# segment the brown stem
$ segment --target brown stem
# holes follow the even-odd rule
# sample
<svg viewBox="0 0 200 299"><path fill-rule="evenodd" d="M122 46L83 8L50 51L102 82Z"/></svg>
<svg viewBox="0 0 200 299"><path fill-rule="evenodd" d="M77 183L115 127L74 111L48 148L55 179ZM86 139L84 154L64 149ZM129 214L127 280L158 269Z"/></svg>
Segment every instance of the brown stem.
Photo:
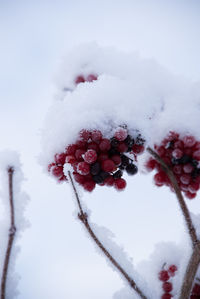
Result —
<svg viewBox="0 0 200 299"><path fill-rule="evenodd" d="M13 177L14 169L11 167L9 167L7 171L8 173L8 181L9 195L10 215L10 225L8 241L5 258L4 262L3 271L1 282L1 299L5 299L6 287L7 277L8 269L10 258L12 247L16 231L15 222L14 206L13 197Z"/></svg>
<svg viewBox="0 0 200 299"><path fill-rule="evenodd" d="M144 299L148 299L147 298L140 289L137 285L136 283L126 272L120 265L113 257L109 252L103 245L97 237L91 227L88 221L88 215L83 211L79 197L78 193L75 186L74 182L71 175L70 171L68 171L68 176L74 192L79 208L80 212L78 213L78 217L82 223L83 223L89 234L96 244L101 250L104 254L114 266L122 275L127 281L131 287L132 288L136 291L139 296Z"/></svg>
<svg viewBox="0 0 200 299"><path fill-rule="evenodd" d="M162 166L164 171L165 171L169 178L176 194L180 207L184 217L193 246L194 248L198 241L198 240L195 228L194 228L190 214L188 209L181 192L176 179L172 171L160 157L155 151L148 147L147 150Z"/></svg>
<svg viewBox="0 0 200 299"><path fill-rule="evenodd" d="M184 277L182 285L181 290L179 297L179 299L183 299L190 298L191 291L195 278L200 262L200 241L198 241L198 242L193 250L193 251L188 264L187 267Z"/></svg>
<svg viewBox="0 0 200 299"><path fill-rule="evenodd" d="M157 153L150 148L148 146L147 150L162 166L163 170L165 171L169 178L171 182L175 192L182 212L185 220L193 247L193 251L187 266L182 285L180 294L179 299L184 299L189 298L194 281L196 273L198 269L200 262L200 240L198 240L195 228L193 225L189 210L188 209L181 192L176 179L172 171L160 157Z"/></svg>

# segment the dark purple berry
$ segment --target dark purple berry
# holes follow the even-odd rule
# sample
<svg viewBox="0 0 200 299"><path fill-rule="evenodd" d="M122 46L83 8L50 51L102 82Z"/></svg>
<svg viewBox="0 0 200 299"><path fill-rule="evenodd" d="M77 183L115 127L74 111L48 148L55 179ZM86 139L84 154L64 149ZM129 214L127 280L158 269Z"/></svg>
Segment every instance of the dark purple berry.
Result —
<svg viewBox="0 0 200 299"><path fill-rule="evenodd" d="M138 170L137 166L133 164L129 164L128 166L127 164L126 171L129 175L133 175L137 173L138 171Z"/></svg>

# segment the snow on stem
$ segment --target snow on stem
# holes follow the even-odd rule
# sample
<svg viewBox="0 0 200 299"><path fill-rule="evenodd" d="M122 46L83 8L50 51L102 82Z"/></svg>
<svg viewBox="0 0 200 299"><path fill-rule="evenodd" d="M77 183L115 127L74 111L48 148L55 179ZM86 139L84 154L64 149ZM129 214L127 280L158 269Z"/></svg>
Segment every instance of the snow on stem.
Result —
<svg viewBox="0 0 200 299"><path fill-rule="evenodd" d="M191 291L198 268L200 264L200 240L198 240L196 231L194 226L192 222L191 216L187 206L181 192L176 179L172 171L171 170L156 152L149 147L148 146L147 151L162 165L163 169L169 178L171 182L178 200L181 210L187 226L190 238L192 243L193 249L190 259L187 266L180 292L179 299L183 299L188 298L190 297Z"/></svg>
<svg viewBox="0 0 200 299"><path fill-rule="evenodd" d="M67 172L68 175L69 181L71 183L73 191L75 195L79 208L79 210L78 217L83 224L87 230L89 234L96 244L101 250L103 253L109 260L113 265L123 276L127 281L132 289L143 299L147 299L147 297L143 294L142 290L138 287L136 283L127 273L113 257L111 253L107 250L95 234L90 225L88 221L88 217L87 213L84 213L79 197L78 193L76 188L70 171Z"/></svg>
<svg viewBox="0 0 200 299"><path fill-rule="evenodd" d="M5 299L6 289L7 276L10 258L13 244L16 231L15 222L15 215L13 197L13 180L14 168L12 167L8 167L7 171L8 175L8 184L10 212L10 225L8 241L5 258L4 263L2 276L1 283L1 299Z"/></svg>

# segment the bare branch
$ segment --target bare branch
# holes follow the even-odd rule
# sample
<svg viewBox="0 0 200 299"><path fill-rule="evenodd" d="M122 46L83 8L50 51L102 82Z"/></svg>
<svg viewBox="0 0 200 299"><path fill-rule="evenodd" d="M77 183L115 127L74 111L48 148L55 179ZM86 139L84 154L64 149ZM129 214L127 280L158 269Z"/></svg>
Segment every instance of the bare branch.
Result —
<svg viewBox="0 0 200 299"><path fill-rule="evenodd" d="M13 175L14 171L13 167L9 167L7 171L8 175L8 181L9 195L10 215L10 227L9 232L8 241L5 258L4 262L3 271L1 282L1 299L5 299L6 288L7 276L9 264L11 253L12 248L15 235L16 231L15 222L14 205L13 198Z"/></svg>
<svg viewBox="0 0 200 299"><path fill-rule="evenodd" d="M71 184L79 207L80 213L78 213L78 217L82 223L83 223L89 234L96 244L101 250L104 254L114 266L123 276L127 281L131 287L132 288L136 291L139 296L144 299L148 299L147 298L140 289L137 285L136 283L126 272L120 265L113 257L110 252L106 249L97 237L91 227L88 221L88 215L85 213L84 212L82 207L81 204L78 193L71 175L70 171L68 171L68 174L69 180Z"/></svg>

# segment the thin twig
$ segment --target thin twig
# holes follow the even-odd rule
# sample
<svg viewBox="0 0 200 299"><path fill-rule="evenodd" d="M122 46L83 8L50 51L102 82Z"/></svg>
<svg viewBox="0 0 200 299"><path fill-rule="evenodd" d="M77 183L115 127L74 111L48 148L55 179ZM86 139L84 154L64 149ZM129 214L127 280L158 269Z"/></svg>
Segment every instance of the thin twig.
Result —
<svg viewBox="0 0 200 299"><path fill-rule="evenodd" d="M160 157L155 151L148 147L147 150L162 166L164 171L165 171L169 178L171 182L178 200L179 204L185 220L188 230L192 243L193 247L195 247L198 242L196 231L192 222L192 220L188 209L181 192L176 179L172 171Z"/></svg>
<svg viewBox="0 0 200 299"><path fill-rule="evenodd" d="M4 262L3 271L1 282L1 299L5 299L6 290L6 286L8 269L11 253L13 243L16 231L15 222L14 204L13 199L13 177L14 169L11 167L9 167L7 171L8 173L8 183L9 195L10 215L10 225L8 241L5 258Z"/></svg>
<svg viewBox="0 0 200 299"><path fill-rule="evenodd" d="M192 242L193 250L189 261L186 270L181 288L179 299L183 299L190 298L191 291L199 265L200 265L200 240L198 240L196 231L194 226L192 222L191 216L181 192L176 179L172 171L160 157L157 153L150 148L148 146L147 150L162 166L163 169L168 176L171 182L175 192L182 212L187 226L190 238Z"/></svg>
<svg viewBox="0 0 200 299"><path fill-rule="evenodd" d="M78 193L71 175L70 171L68 171L68 174L69 180L72 186L79 208L80 212L78 213L78 217L80 220L84 225L91 237L104 254L114 266L123 276L127 281L131 287L132 288L136 291L139 296L144 299L148 299L147 298L140 289L137 285L136 283L127 273L113 257L110 252L106 249L97 237L91 227L88 221L88 215L85 213L84 212L82 207L81 204Z"/></svg>

